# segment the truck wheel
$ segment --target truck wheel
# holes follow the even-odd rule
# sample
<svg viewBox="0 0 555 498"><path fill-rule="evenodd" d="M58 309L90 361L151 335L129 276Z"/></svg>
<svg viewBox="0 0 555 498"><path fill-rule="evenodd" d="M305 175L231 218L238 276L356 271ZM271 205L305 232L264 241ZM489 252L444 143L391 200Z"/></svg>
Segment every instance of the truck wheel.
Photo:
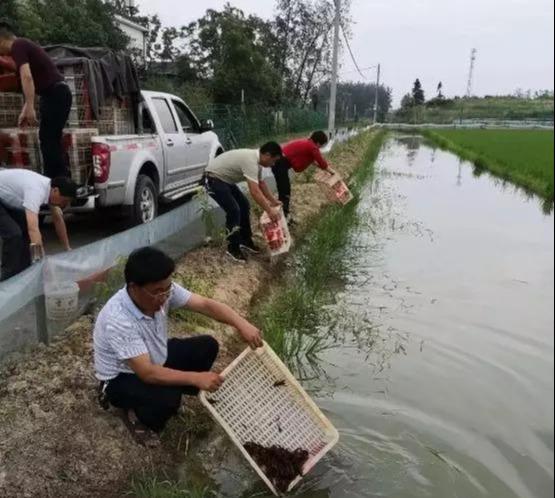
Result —
<svg viewBox="0 0 555 498"><path fill-rule="evenodd" d="M135 189L134 203L132 211L132 220L133 224L138 225L148 223L152 221L157 217L158 211L158 196L156 187L152 180L147 175L139 175Z"/></svg>

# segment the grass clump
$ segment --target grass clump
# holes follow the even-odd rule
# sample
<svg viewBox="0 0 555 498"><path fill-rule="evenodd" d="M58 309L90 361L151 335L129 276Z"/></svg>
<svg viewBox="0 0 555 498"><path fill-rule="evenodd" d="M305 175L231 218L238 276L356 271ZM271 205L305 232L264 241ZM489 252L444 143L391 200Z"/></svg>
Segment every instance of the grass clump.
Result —
<svg viewBox="0 0 555 498"><path fill-rule="evenodd" d="M270 293L270 297L255 310L256 322L260 324L268 344L292 367L297 367L305 361L316 363L317 355L326 347L325 339L317 334L315 326L319 321L322 304L331 300L333 291L330 283L341 278L345 264L343 251L352 228L357 222L357 207L362 189L373 173L373 165L383 143L386 133L382 131L372 134L366 134L357 138L358 145L366 147L366 152L357 170L351 179L349 184L356 199L345 207L330 206L320 215L312 232L308 235L298 253L291 274L284 277L284 283Z"/></svg>
<svg viewBox="0 0 555 498"><path fill-rule="evenodd" d="M475 130L446 129L435 131L424 130L423 134L434 143L441 148L452 151L461 157L475 164L478 169L485 169L502 178L508 180L537 194L550 201L554 201L554 134L552 130Z"/></svg>
<svg viewBox="0 0 555 498"><path fill-rule="evenodd" d="M214 283L190 273L181 272L177 272L174 278L175 282L196 294L209 297L214 293ZM209 328L212 321L207 317L198 313L191 312L183 308L179 308L171 311L171 317L192 332L199 331Z"/></svg>
<svg viewBox="0 0 555 498"><path fill-rule="evenodd" d="M131 488L127 495L137 498L208 498L218 496L207 486L195 484L185 484L157 477L147 476L142 476L131 481Z"/></svg>

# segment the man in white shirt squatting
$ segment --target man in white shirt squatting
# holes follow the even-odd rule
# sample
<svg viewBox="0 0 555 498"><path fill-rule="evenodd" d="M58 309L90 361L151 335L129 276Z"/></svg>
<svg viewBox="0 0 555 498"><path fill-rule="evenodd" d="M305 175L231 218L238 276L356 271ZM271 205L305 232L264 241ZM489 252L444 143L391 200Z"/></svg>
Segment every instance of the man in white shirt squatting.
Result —
<svg viewBox="0 0 555 498"><path fill-rule="evenodd" d="M263 347L261 331L226 305L193 293L172 282L175 265L171 258L158 249L147 247L133 252L128 259L125 269L126 286L111 298L99 314L94 331L94 362L97 377L100 381L100 400L105 405L110 404L122 410L123 419L137 441L147 446L159 444L158 433L163 430L167 422L179 409L183 394L195 396L202 390L215 392L225 380L218 374L210 371L218 353L219 345L213 337L206 335L182 339L174 338L168 340L168 314L170 310L182 308L199 313L236 328L246 343L253 348Z"/></svg>

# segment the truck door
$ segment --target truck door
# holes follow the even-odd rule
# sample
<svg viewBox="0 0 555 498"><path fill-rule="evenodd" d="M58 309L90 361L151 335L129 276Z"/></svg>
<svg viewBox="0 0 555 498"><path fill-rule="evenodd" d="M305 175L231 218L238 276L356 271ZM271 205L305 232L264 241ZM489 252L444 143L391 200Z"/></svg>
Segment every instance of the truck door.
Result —
<svg viewBox="0 0 555 498"><path fill-rule="evenodd" d="M168 191L183 185L187 176L187 165L186 158L188 150L184 135L177 122L172 111L171 104L166 98L160 97L153 97L152 102L156 114L156 118L159 122L160 134L164 148L164 152L166 175L166 186L164 190Z"/></svg>
<svg viewBox="0 0 555 498"><path fill-rule="evenodd" d="M188 107L178 100L173 99L172 103L183 131L186 148L185 160L187 169L186 174L186 182L189 184L200 182L209 159L211 144L211 140L210 136L201 132L200 124Z"/></svg>

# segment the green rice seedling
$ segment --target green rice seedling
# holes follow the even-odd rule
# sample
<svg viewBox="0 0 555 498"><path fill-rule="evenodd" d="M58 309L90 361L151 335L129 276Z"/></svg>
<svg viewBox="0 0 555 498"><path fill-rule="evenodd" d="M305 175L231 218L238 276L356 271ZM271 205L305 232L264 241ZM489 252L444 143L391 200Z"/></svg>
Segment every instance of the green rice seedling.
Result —
<svg viewBox="0 0 555 498"><path fill-rule="evenodd" d="M487 170L499 177L510 181L541 196L547 200L554 201L554 134L552 130L532 130L454 129L442 129L434 131L424 130L423 135L439 147L453 152L462 158L471 162L479 169Z"/></svg>

